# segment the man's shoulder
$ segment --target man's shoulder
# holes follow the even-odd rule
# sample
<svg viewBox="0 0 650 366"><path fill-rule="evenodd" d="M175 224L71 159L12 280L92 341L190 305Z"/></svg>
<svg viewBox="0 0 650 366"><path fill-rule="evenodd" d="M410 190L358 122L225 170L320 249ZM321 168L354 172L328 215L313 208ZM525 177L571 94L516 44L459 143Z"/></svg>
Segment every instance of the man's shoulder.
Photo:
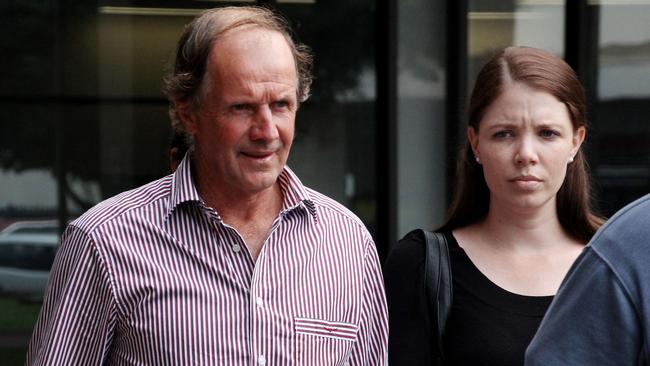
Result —
<svg viewBox="0 0 650 366"><path fill-rule="evenodd" d="M598 250L606 249L614 244L619 248L643 245L650 246L650 242L645 239L650 236L650 194L649 194L629 204L620 210L606 222L604 226L594 235L590 245Z"/></svg>
<svg viewBox="0 0 650 366"><path fill-rule="evenodd" d="M627 221L631 220L635 220L646 222L650 221L650 194L648 194L630 203L616 213L607 223L608 226L624 225L628 225ZM645 229L650 230L650 226L645 224Z"/></svg>
<svg viewBox="0 0 650 366"><path fill-rule="evenodd" d="M80 229L89 234L106 224L106 223L118 220L133 211L145 209L149 206L158 204L161 200L169 197L171 191L172 175L169 175L141 186L118 194L98 203L72 222L71 225Z"/></svg>
<svg viewBox="0 0 650 366"><path fill-rule="evenodd" d="M650 241L646 238L650 237L650 195L646 195L628 205L615 214L594 236L588 247L592 249L594 253L615 275L630 291L634 289L638 279L649 274L647 263L650 259Z"/></svg>
<svg viewBox="0 0 650 366"><path fill-rule="evenodd" d="M354 225L367 231L365 226L359 217L346 207L337 201L311 188L305 187L309 200L314 204L319 216L320 216L327 221L331 221L344 222L350 225Z"/></svg>

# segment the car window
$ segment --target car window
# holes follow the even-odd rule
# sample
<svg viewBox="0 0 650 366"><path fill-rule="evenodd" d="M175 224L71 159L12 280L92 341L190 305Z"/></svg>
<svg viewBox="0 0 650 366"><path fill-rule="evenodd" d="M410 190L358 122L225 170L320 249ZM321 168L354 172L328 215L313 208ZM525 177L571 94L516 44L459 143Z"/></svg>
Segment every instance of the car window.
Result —
<svg viewBox="0 0 650 366"><path fill-rule="evenodd" d="M49 271L56 253L56 248L47 246L36 245L20 243L10 243L12 242L0 245L0 266L19 269Z"/></svg>

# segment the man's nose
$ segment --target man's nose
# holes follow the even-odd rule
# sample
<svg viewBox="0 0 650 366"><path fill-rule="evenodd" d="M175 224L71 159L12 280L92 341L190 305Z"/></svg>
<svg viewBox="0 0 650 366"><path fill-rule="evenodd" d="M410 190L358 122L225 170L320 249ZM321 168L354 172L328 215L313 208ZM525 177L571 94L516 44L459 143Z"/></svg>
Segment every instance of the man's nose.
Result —
<svg viewBox="0 0 650 366"><path fill-rule="evenodd" d="M264 140L268 141L272 140L277 139L279 135L278 130L276 124L274 120L272 111L269 105L261 105L257 110L255 115L255 119L252 126L251 131L251 140Z"/></svg>
<svg viewBox="0 0 650 366"><path fill-rule="evenodd" d="M518 142L514 157L516 165L520 165L527 166L525 165L535 164L538 162L538 158L535 147L535 142L533 138L529 136L522 136Z"/></svg>

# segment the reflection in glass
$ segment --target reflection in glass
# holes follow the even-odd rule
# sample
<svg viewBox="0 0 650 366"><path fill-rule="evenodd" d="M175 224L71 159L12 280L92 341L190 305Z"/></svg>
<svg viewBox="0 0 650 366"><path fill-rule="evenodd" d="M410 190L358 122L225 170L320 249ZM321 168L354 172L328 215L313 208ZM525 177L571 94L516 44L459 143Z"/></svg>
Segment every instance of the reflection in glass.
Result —
<svg viewBox="0 0 650 366"><path fill-rule="evenodd" d="M599 50L598 94L599 100L604 100L620 98L650 98L650 3L643 5L629 5L601 6L599 10L600 15L599 20L600 27L599 36Z"/></svg>
<svg viewBox="0 0 650 366"><path fill-rule="evenodd" d="M43 2L25 1L0 2L0 25L11 30L0 34L0 47L4 52L0 66L0 231L15 223L37 222L49 226L40 233L0 233L0 354L11 355L1 360L10 365L24 363L25 350L38 309L30 303L40 301L60 233L60 224L65 224L101 200L158 178L170 172L168 150L171 137L167 112L168 104L161 92L161 80L183 27L198 10L190 7L211 7L216 3L179 1L102 0L97 2L52 0ZM333 0L329 1L276 2L291 21L301 41L313 47L316 55L313 97L299 110L297 133L289 164L306 184L344 203L359 215L372 231L376 221L375 106L376 95L375 50L375 1L360 1ZM12 277L4 282L2 273L12 273ZM218 5L232 5L238 2L222 2Z"/></svg>
<svg viewBox="0 0 650 366"><path fill-rule="evenodd" d="M545 49L562 57L564 53L564 23L565 1L523 0L470 0L468 18L468 91L471 91L476 75L485 61L491 57L495 51L508 46L529 46Z"/></svg>
<svg viewBox="0 0 650 366"><path fill-rule="evenodd" d="M392 238L395 242L414 227L432 228L442 223L446 211L445 180L446 144L445 103L446 99L446 67L445 36L447 26L446 13L446 6L444 2L425 0L398 2L398 43L397 140L397 238Z"/></svg>
<svg viewBox="0 0 650 366"><path fill-rule="evenodd" d="M590 12L598 14L597 21L599 25L596 73L597 89L593 96L593 111L590 116L596 132L593 151L594 163L594 170L600 186L601 208L605 214L610 215L628 203L647 193L650 187L650 124L647 119L650 114L650 3L636 2L592 1Z"/></svg>
<svg viewBox="0 0 650 366"><path fill-rule="evenodd" d="M375 105L376 96L375 49L375 5L373 1L328 0L311 3L278 4L277 8L289 18L300 41L312 47L315 57L315 78L310 99L302 105L298 113L296 125L296 135L288 163L305 184L343 203L358 215L373 234L376 220L376 169L375 152L376 128Z"/></svg>

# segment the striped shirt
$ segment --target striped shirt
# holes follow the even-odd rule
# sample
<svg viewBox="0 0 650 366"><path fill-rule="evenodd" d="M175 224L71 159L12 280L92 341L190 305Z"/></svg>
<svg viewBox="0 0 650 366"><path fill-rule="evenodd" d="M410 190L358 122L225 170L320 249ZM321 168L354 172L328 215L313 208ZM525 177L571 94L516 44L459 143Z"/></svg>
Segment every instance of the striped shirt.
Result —
<svg viewBox="0 0 650 366"><path fill-rule="evenodd" d="M26 364L33 365L383 365L387 363L387 312L381 270L373 240L360 220L340 204L304 186L289 168L284 169L278 180L284 195L283 209L275 221L257 260L253 261L240 234L202 201L191 178L190 159L186 158L173 174L100 203L68 226L51 271L47 293L31 340Z"/></svg>

